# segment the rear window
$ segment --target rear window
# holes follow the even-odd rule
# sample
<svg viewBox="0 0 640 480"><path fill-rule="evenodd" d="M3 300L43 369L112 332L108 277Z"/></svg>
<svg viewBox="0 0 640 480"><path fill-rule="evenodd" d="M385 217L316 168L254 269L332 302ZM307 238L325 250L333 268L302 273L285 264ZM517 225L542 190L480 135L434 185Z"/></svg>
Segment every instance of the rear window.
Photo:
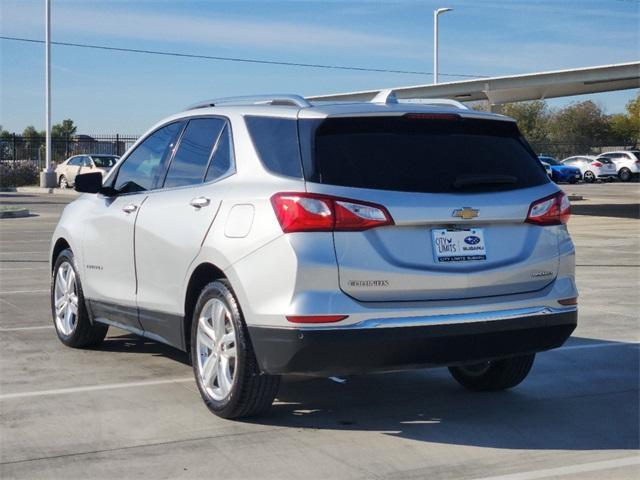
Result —
<svg viewBox="0 0 640 480"><path fill-rule="evenodd" d="M486 191L509 190L537 186L548 182L548 176L530 148L522 138L515 124L511 122L470 119L453 116L443 119L408 118L402 117L339 118L326 120L318 125L314 135L308 135L309 145L305 156L311 156L312 162L305 160L305 173L308 180L325 184L362 188L425 193L450 193L468 191Z"/></svg>
<svg viewBox="0 0 640 480"><path fill-rule="evenodd" d="M302 178L302 167L299 149L297 119L270 117L246 116L245 121L255 148L264 166L273 173L289 177Z"/></svg>

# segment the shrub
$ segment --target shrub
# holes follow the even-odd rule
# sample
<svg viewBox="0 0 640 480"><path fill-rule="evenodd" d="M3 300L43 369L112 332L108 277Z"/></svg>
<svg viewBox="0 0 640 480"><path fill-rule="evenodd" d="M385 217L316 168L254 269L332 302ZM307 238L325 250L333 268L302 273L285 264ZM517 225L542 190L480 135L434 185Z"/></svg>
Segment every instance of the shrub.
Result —
<svg viewBox="0 0 640 480"><path fill-rule="evenodd" d="M39 179L39 171L37 166L34 162L28 161L4 161L0 163L0 188L25 186L38 184Z"/></svg>

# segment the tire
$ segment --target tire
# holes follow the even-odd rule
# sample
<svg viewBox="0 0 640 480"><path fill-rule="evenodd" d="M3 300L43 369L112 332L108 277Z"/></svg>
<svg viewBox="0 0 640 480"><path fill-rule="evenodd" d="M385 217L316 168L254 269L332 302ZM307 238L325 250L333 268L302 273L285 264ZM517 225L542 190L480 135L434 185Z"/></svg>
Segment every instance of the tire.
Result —
<svg viewBox="0 0 640 480"><path fill-rule="evenodd" d="M266 413L270 408L278 392L280 377L260 373L246 325L237 301L229 283L225 280L218 280L206 285L199 296L194 312L191 325L191 357L196 383L204 402L211 412L220 417L229 419L260 415Z"/></svg>
<svg viewBox="0 0 640 480"><path fill-rule="evenodd" d="M522 356L496 360L473 365L449 367L450 373L461 385L469 390L476 391L495 391L508 389L516 386L522 382L527 376L531 369L535 358L535 354L531 354Z"/></svg>
<svg viewBox="0 0 640 480"><path fill-rule="evenodd" d="M69 186L68 182L65 176L63 175L61 175L58 182L59 188L63 189L67 189Z"/></svg>
<svg viewBox="0 0 640 480"><path fill-rule="evenodd" d="M59 339L65 345L75 348L84 348L99 345L104 339L108 330L108 325L96 323L91 320L86 306L81 283L76 267L74 257L71 249L66 249L59 254L54 265L51 281L51 294L50 299L54 326ZM62 303L62 313L58 314L56 310L58 303Z"/></svg>
<svg viewBox="0 0 640 480"><path fill-rule="evenodd" d="M596 178L594 173L590 171L586 171L583 176L585 183L591 183L595 182Z"/></svg>
<svg viewBox="0 0 640 480"><path fill-rule="evenodd" d="M632 173L628 168L624 167L618 172L618 175L619 179L623 182L629 182L632 178L633 177Z"/></svg>

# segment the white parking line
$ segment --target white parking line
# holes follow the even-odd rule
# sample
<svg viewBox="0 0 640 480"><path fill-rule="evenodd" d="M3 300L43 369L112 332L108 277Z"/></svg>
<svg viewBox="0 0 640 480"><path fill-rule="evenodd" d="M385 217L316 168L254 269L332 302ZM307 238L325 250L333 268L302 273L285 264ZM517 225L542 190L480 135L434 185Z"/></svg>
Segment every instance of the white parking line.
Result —
<svg viewBox="0 0 640 480"><path fill-rule="evenodd" d="M43 293L51 291L48 289L44 289L46 290L29 290L9 291L0 291L0 295L18 294L39 293Z"/></svg>
<svg viewBox="0 0 640 480"><path fill-rule="evenodd" d="M25 270L23 271L34 270L39 270L46 269L50 268L46 265L44 265L39 267L18 268L0 268L0 272L5 271L20 271Z"/></svg>
<svg viewBox="0 0 640 480"><path fill-rule="evenodd" d="M137 382L119 383L67 388L26 392L13 393L0 395L0 400L19 399L23 398L45 396L73 393L105 390L151 386L178 383L193 382L194 378L191 376L171 379L142 381Z"/></svg>
<svg viewBox="0 0 640 480"><path fill-rule="evenodd" d="M53 325L41 325L37 326L17 327L12 327L0 328L0 332L5 332L26 331L48 329L53 328Z"/></svg>
<svg viewBox="0 0 640 480"><path fill-rule="evenodd" d="M585 473L611 469L628 466L640 465L640 456L628 457L611 460L593 462L562 467L545 469L533 471L481 478L475 480L533 480L575 474Z"/></svg>
<svg viewBox="0 0 640 480"><path fill-rule="evenodd" d="M18 251L0 252L0 255L6 255L31 254L45 254L46 252L41 250L39 251Z"/></svg>

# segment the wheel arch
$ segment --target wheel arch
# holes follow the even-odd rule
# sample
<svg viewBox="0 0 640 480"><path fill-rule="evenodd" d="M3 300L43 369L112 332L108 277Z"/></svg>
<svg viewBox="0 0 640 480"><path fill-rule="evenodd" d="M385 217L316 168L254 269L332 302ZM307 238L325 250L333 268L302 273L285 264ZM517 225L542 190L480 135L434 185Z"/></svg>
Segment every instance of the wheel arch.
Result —
<svg viewBox="0 0 640 480"><path fill-rule="evenodd" d="M221 269L212 263L206 262L197 266L192 273L187 284L184 303L183 335L185 351L189 354L190 348L191 326L194 309L201 291L210 282L220 279L228 279Z"/></svg>
<svg viewBox="0 0 640 480"><path fill-rule="evenodd" d="M60 237L55 243L52 250L50 266L51 271L52 271L58 256L63 250L67 249L71 249L69 242L63 237Z"/></svg>

